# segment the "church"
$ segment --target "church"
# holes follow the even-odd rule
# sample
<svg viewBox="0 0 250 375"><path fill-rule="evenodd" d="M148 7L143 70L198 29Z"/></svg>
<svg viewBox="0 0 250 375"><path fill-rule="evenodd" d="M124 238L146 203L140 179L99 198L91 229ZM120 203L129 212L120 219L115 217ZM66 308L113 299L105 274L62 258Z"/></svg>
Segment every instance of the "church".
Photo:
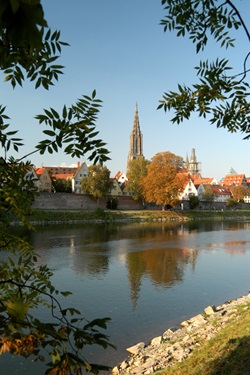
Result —
<svg viewBox="0 0 250 375"><path fill-rule="evenodd" d="M138 110L138 106L136 102L136 105L134 115L134 119L132 129L130 136L129 151L127 161L127 172L128 170L128 165L131 160L139 159L140 158L144 158L143 153L143 136L140 129L139 117Z"/></svg>
<svg viewBox="0 0 250 375"><path fill-rule="evenodd" d="M140 127L139 119L138 104L136 103L133 122L132 129L130 136L129 147L129 151L127 161L127 172L128 170L128 165L130 161L135 159L144 158L143 151L143 136ZM185 172L191 175L198 175L201 171L200 164L197 160L194 147L192 148L190 157L190 159L186 153L186 159L183 163L183 167L185 170Z"/></svg>

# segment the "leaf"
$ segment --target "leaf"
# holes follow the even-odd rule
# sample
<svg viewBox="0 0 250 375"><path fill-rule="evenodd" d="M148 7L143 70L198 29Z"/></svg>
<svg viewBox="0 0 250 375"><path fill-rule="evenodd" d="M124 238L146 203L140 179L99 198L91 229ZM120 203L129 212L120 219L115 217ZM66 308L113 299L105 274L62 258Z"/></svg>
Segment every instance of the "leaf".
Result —
<svg viewBox="0 0 250 375"><path fill-rule="evenodd" d="M54 349L50 354L53 365L54 365L59 362L60 362L61 358L60 353L57 349Z"/></svg>
<svg viewBox="0 0 250 375"><path fill-rule="evenodd" d="M25 303L21 301L17 300L18 301L8 301L6 305L8 314L13 318L18 321L23 321L28 312L30 305L29 303Z"/></svg>

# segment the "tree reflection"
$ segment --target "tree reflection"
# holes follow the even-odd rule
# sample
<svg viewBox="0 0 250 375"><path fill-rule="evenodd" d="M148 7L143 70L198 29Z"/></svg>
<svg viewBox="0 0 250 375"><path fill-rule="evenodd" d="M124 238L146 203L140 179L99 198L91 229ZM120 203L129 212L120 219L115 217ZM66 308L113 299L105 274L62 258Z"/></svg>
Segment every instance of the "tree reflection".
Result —
<svg viewBox="0 0 250 375"><path fill-rule="evenodd" d="M164 287L162 288L170 287L182 281L185 267L190 263L193 270L194 270L197 256L199 251L185 248L182 249L176 248L159 249L155 248L152 250L137 252L132 252L127 254L127 264L128 278L130 286L130 295L133 308L135 308L138 299L143 276L144 277L150 277L154 284L157 285Z"/></svg>

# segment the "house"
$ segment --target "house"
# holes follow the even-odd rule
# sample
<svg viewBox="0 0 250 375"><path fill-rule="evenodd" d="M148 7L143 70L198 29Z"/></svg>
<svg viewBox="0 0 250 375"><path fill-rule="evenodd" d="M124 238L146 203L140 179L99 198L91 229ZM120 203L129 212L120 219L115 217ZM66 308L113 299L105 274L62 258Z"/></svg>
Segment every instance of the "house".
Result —
<svg viewBox="0 0 250 375"><path fill-rule="evenodd" d="M212 177L213 178L199 178L192 181L194 181L194 185L195 185L197 189L199 185L203 184L203 185L207 184L214 185L218 185L218 183L216 179Z"/></svg>
<svg viewBox="0 0 250 375"><path fill-rule="evenodd" d="M213 198L213 202L223 202L225 203L230 197L231 199L231 193L229 187L218 185L220 184L207 184L207 185L211 186L213 194L214 194ZM200 184L197 188L198 197L199 201L203 201L204 200L204 196L205 188L206 184Z"/></svg>
<svg viewBox="0 0 250 375"><path fill-rule="evenodd" d="M242 185L244 186L248 186L247 180L245 174L229 174L231 175L226 175L221 183L224 186L232 186L230 185L238 186Z"/></svg>
<svg viewBox="0 0 250 375"><path fill-rule="evenodd" d="M197 196L197 190L195 186L189 173L180 173L176 176L178 177L183 176L184 180L183 181L183 190L180 194L179 196L180 200L189 200L190 198L190 196Z"/></svg>
<svg viewBox="0 0 250 375"><path fill-rule="evenodd" d="M110 178L110 182L112 182L112 185L110 191L110 195L113 196L118 196L123 195L123 192L119 183L117 179L115 178Z"/></svg>
<svg viewBox="0 0 250 375"><path fill-rule="evenodd" d="M53 179L59 179L67 181L70 180L71 182L72 188L72 192L78 194L84 193L83 192L81 188L81 182L82 178L88 176L88 168L86 163L84 161L82 164L78 162L76 167L67 167L61 166L45 167L45 168L50 175L51 175Z"/></svg>
<svg viewBox="0 0 250 375"><path fill-rule="evenodd" d="M39 191L40 191L40 187L41 183L37 175L33 166L30 166L29 170L28 171L25 175L25 179L28 180L32 180L36 189Z"/></svg>
<svg viewBox="0 0 250 375"><path fill-rule="evenodd" d="M44 168L34 168L34 170L38 179L39 179L40 184L39 185L39 191L44 191L51 192L52 190L52 181L47 170Z"/></svg>
<svg viewBox="0 0 250 375"><path fill-rule="evenodd" d="M117 179L118 183L121 185L125 184L128 180L128 178L127 178L125 173L118 171L115 176L114 178Z"/></svg>
<svg viewBox="0 0 250 375"><path fill-rule="evenodd" d="M216 185L212 185L212 187L214 194L214 202L227 202L228 199L231 198L231 194L230 189L226 186L222 186L218 184Z"/></svg>
<svg viewBox="0 0 250 375"><path fill-rule="evenodd" d="M88 168L86 163L84 161L82 164L78 163L78 167L72 179L72 192L78 194L84 193L82 190L81 185L81 181L83 177L87 177L88 175Z"/></svg>

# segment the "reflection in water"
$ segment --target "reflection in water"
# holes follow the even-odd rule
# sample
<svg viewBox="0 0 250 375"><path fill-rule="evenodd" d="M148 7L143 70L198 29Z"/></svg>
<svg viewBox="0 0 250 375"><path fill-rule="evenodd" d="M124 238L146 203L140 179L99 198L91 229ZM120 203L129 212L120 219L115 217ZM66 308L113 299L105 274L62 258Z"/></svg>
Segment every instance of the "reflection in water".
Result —
<svg viewBox="0 0 250 375"><path fill-rule="evenodd" d="M26 233L40 258L39 262L47 264L54 271L53 282L58 290L69 290L74 293L62 304L71 305L82 311L85 317L90 320L99 317L109 316L112 320L107 332L112 343L118 347L118 351L106 351L102 354L91 347L93 361L113 366L126 357L126 348L140 341L148 342L151 338L162 334L166 329L176 326L182 321L201 312L205 307L211 304L217 305L228 299L232 299L248 292L250 280L248 266L250 261L249 236L250 223L210 221L205 222L193 221L189 223L149 223L109 224L48 227L40 227L36 233ZM20 367L13 373L29 375L34 373L22 372ZM2 374L9 375L9 371Z"/></svg>
<svg viewBox="0 0 250 375"><path fill-rule="evenodd" d="M140 287L143 276L150 277L154 285L157 285L163 287L170 287L182 281L185 267L190 262L194 271L196 259L198 253L197 250L179 249L174 249L170 248L164 249L160 249L154 248L154 250L150 251L135 252L127 254L127 267L130 290L130 294L133 307L134 309L136 307L136 303L139 296Z"/></svg>

